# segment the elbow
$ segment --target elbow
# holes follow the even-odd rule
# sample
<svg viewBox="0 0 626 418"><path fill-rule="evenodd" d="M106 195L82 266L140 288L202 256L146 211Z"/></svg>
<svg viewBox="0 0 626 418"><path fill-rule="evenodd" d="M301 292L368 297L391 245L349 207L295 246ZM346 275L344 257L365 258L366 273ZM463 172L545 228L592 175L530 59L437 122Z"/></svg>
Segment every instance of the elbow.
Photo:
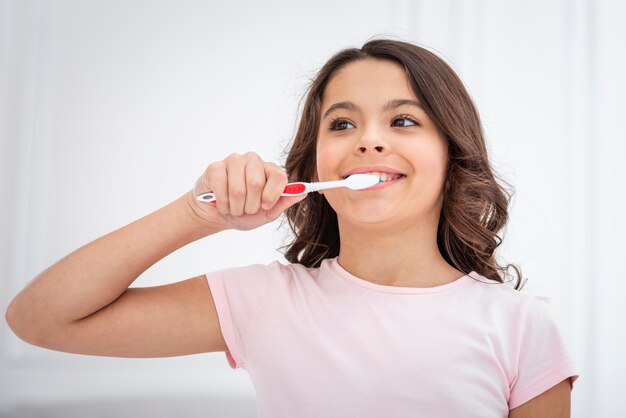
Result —
<svg viewBox="0 0 626 418"><path fill-rule="evenodd" d="M16 308L14 307L15 303L15 300L12 300L7 307L5 313L5 321L11 330L15 333L15 330L16 326L15 326L17 314L16 313Z"/></svg>
<svg viewBox="0 0 626 418"><path fill-rule="evenodd" d="M24 339L22 335L24 334L23 330L23 326L19 326L19 320L20 316L18 312L18 308L16 307L16 303L14 298L9 304L6 309L5 314L5 321L11 331L17 336L21 339Z"/></svg>
<svg viewBox="0 0 626 418"><path fill-rule="evenodd" d="M34 322L26 320L24 315L15 299L13 299L9 304L5 312L5 321L11 331L19 338L25 342L29 343L29 344L41 346L41 340L37 331L36 333L36 328L28 324Z"/></svg>

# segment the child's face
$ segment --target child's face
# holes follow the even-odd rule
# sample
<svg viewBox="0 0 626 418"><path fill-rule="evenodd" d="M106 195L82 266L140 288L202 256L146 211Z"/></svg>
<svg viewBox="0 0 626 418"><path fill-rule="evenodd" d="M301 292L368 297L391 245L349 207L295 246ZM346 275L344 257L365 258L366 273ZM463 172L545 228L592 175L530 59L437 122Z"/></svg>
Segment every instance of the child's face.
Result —
<svg viewBox="0 0 626 418"><path fill-rule="evenodd" d="M405 177L383 188L356 191L345 188L330 189L323 192L329 203L337 213L338 217L360 223L367 222L382 222L389 225L398 221L415 222L427 216L434 222L438 221L442 200L447 162L447 143L434 124L421 107L405 104L394 108L383 110L384 105L394 99L407 99L418 101L411 88L402 66L392 61L367 59L348 64L333 75L325 90L321 108L321 121L317 143L317 172L319 181L337 180L345 177L348 171L364 166L385 166L403 173ZM325 115L330 106L340 102L352 102L354 109L339 108Z"/></svg>

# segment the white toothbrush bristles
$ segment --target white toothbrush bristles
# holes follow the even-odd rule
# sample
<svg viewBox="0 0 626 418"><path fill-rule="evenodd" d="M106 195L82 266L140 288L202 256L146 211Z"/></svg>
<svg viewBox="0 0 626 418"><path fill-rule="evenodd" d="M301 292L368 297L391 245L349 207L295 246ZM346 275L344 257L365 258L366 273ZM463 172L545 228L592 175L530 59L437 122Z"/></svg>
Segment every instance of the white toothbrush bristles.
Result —
<svg viewBox="0 0 626 418"><path fill-rule="evenodd" d="M353 190L357 190L366 188L371 187L383 181L381 178L375 175L369 174L354 174L349 176L345 180L345 186Z"/></svg>

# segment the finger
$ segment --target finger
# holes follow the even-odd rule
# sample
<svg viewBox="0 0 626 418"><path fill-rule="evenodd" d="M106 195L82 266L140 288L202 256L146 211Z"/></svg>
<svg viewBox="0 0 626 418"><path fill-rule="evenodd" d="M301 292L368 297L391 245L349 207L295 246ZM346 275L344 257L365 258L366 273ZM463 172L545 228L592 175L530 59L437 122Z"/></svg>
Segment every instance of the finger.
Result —
<svg viewBox="0 0 626 418"><path fill-rule="evenodd" d="M210 165L207 170L209 190L213 192L217 198L216 205L217 209L220 214L225 215L229 213L226 164L222 161L218 161Z"/></svg>
<svg viewBox="0 0 626 418"><path fill-rule="evenodd" d="M228 186L228 196L229 200L230 214L234 216L240 216L244 214L243 210L246 196L245 169L246 159L238 155L234 157L229 157L229 161L227 166Z"/></svg>
<svg viewBox="0 0 626 418"><path fill-rule="evenodd" d="M268 212L268 217L273 220L278 218L286 209L295 204L305 199L308 196L307 195L293 196L281 196L278 201Z"/></svg>
<svg viewBox="0 0 626 418"><path fill-rule="evenodd" d="M261 206L261 196L266 183L266 176L262 160L257 156L254 158L249 159L245 167L246 185L247 190L244 209L246 214L256 214L259 210Z"/></svg>
<svg viewBox="0 0 626 418"><path fill-rule="evenodd" d="M275 164L271 163L265 163L265 172L267 179L265 187L262 194L262 207L264 210L268 210L274 206L281 196L284 189L288 182L287 174L279 167Z"/></svg>

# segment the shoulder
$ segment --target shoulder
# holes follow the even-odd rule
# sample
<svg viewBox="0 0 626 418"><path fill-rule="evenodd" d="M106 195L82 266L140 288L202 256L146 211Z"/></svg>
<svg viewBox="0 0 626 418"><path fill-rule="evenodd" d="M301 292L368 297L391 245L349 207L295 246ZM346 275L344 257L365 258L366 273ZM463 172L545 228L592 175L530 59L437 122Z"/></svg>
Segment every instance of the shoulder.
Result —
<svg viewBox="0 0 626 418"><path fill-rule="evenodd" d="M468 288L469 293L465 296L473 299L482 312L490 317L500 317L499 323L505 325L507 329L507 335L513 339L512 343L521 346L541 341L546 342L554 340L555 345L560 334L559 324L557 316L552 305L550 297L528 291L514 289L511 284L495 282L473 273L472 278L476 279Z"/></svg>
<svg viewBox="0 0 626 418"><path fill-rule="evenodd" d="M483 303L487 303L498 306L508 306L519 316L520 310L524 310L536 300L545 297L521 290L516 290L511 282L506 282L502 283L491 280L476 272L472 272L467 275L471 278L468 290L472 296Z"/></svg>
<svg viewBox="0 0 626 418"><path fill-rule="evenodd" d="M283 263L277 260L264 263L256 263L239 266L220 269L212 271L206 274L209 279L215 280L220 279L232 281L247 282L272 281L289 281L307 278L316 277L318 273L319 268L309 268L301 264L295 263Z"/></svg>
<svg viewBox="0 0 626 418"><path fill-rule="evenodd" d="M206 273L215 276L217 275L226 277L231 276L237 276L252 277L259 274L266 275L276 275L274 274L282 275L289 274L292 270L292 266L283 264L277 260L264 263L255 263L231 267L223 268Z"/></svg>
<svg viewBox="0 0 626 418"><path fill-rule="evenodd" d="M471 279L466 287L463 295L467 300L466 304L471 304L479 317L500 327L503 334L507 336L511 343L515 342L519 343L520 336L526 332L543 329L547 332L552 332L558 327L555 315L549 298L526 290L516 290L511 283L500 283L490 280L479 274L470 274Z"/></svg>

